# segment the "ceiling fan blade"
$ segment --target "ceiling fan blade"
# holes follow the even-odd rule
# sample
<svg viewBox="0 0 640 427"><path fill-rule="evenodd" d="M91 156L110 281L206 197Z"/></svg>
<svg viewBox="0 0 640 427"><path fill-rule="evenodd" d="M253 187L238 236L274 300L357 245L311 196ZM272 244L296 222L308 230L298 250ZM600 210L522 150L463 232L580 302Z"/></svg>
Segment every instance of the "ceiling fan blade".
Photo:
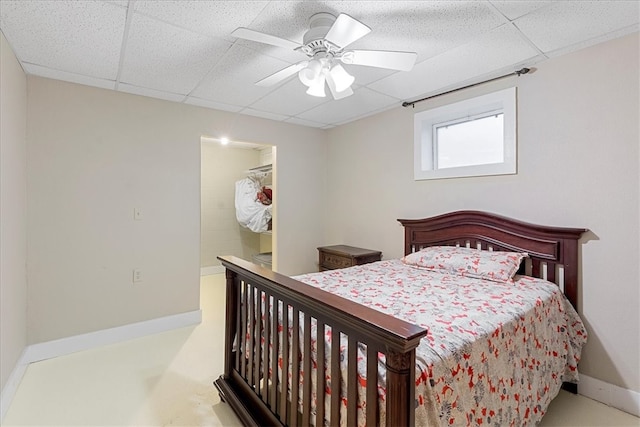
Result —
<svg viewBox="0 0 640 427"><path fill-rule="evenodd" d="M417 53L413 52L383 51L365 50L352 50L344 53L340 59L346 64L362 65L389 69L403 71L410 71L413 67L417 57Z"/></svg>
<svg viewBox="0 0 640 427"><path fill-rule="evenodd" d="M296 73L307 66L308 61L301 61L301 62L294 64L283 69L255 83L256 85L266 87L272 86L282 81Z"/></svg>
<svg viewBox="0 0 640 427"><path fill-rule="evenodd" d="M372 30L367 26L348 15L343 13L341 13L337 18L329 30L324 38L331 43L341 48L343 48L359 39L369 33Z"/></svg>
<svg viewBox="0 0 640 427"><path fill-rule="evenodd" d="M294 50L300 47L300 44L289 40L257 31L242 27L241 27L234 30L231 34L232 36L244 39L258 42Z"/></svg>

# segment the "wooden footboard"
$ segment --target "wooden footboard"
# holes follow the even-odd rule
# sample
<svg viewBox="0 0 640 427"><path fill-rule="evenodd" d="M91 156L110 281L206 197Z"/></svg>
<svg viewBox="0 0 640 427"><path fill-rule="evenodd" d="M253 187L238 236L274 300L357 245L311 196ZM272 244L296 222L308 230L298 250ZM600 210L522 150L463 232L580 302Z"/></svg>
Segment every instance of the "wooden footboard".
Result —
<svg viewBox="0 0 640 427"><path fill-rule="evenodd" d="M218 257L226 270L226 313L224 374L214 382L222 397L233 409L245 425L324 425L324 419L331 425L357 425L358 408L355 403L360 398L367 403L362 405L360 417L366 417L366 425L380 425L378 390L378 353L384 353L386 364L386 393L385 406L386 418L393 425L411 426L415 424L415 349L427 330L234 257ZM358 384L364 379L358 373L358 347L366 346L366 396L358 396ZM324 336L328 327L332 337L342 337L342 343L348 342L344 359L339 345L328 346L330 354L325 354ZM316 340L316 356L312 358L312 340ZM347 402L345 414L340 411L345 398ZM312 323L317 326L316 335L312 336ZM340 379L346 362L346 378ZM325 359L331 361L325 366Z"/></svg>

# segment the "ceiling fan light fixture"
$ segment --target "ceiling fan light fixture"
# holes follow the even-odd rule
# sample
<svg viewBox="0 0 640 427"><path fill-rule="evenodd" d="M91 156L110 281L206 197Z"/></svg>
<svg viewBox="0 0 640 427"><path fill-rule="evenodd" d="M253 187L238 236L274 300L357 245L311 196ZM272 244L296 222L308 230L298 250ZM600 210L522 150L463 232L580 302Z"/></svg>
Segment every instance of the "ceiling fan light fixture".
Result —
<svg viewBox="0 0 640 427"><path fill-rule="evenodd" d="M326 72L325 76L327 85L329 88L334 100L339 100L347 97L353 95L353 90L349 87L339 92L336 90L336 86L333 78L330 72Z"/></svg>
<svg viewBox="0 0 640 427"><path fill-rule="evenodd" d="M336 64L330 71L331 76L334 83L336 92L342 92L350 87L355 81L355 77L351 75L339 64Z"/></svg>
<svg viewBox="0 0 640 427"><path fill-rule="evenodd" d="M320 73L313 83L306 92L307 94L318 97L326 97L325 90L325 78L324 74Z"/></svg>
<svg viewBox="0 0 640 427"><path fill-rule="evenodd" d="M316 84L316 82L322 71L322 65L320 61L316 59L312 59L305 68L301 69L298 74L300 81L307 86L311 87Z"/></svg>

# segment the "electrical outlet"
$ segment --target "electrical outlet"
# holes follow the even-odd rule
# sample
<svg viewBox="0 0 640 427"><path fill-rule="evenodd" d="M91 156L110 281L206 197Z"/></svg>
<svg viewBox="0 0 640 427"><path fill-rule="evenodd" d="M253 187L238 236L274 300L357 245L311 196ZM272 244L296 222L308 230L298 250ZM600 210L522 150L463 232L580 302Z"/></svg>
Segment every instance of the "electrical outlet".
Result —
<svg viewBox="0 0 640 427"><path fill-rule="evenodd" d="M142 282L142 270L138 269L134 269L133 272L133 282L136 283Z"/></svg>

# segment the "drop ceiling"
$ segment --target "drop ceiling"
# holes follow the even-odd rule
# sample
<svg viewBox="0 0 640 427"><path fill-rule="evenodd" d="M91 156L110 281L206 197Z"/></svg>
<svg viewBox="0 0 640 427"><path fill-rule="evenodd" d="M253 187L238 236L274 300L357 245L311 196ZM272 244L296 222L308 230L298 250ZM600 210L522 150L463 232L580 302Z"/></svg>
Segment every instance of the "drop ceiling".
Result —
<svg viewBox="0 0 640 427"><path fill-rule="evenodd" d="M638 31L640 12L638 1L506 1L293 1L149 0L0 0L0 28L27 74L62 80L86 85L319 128L330 128L398 106L402 103L505 74L581 48ZM313 97L305 93L306 87L294 76L274 87L257 87L254 82L307 57L300 52L235 38L230 35L236 27L246 27L300 43L308 25L308 18L317 12L346 13L372 28L372 32L348 47L356 49L413 51L419 55L411 72L393 71L353 65L343 65L356 79L352 96L339 100Z"/></svg>

